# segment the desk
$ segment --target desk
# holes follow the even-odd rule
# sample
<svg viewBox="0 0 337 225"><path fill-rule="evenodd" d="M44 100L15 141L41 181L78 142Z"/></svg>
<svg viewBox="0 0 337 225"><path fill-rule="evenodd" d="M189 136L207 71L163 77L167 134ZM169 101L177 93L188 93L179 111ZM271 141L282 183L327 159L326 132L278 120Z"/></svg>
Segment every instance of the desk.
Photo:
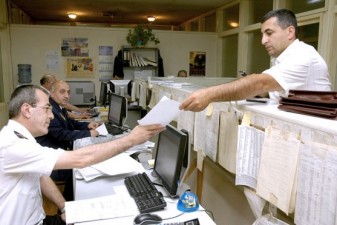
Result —
<svg viewBox="0 0 337 225"><path fill-rule="evenodd" d="M74 184L75 194L75 200L79 200L105 196L109 195L124 194L122 195L128 194L127 190L124 184L124 179L125 175L121 175L119 176L98 178L90 182L86 182L83 180L75 180ZM168 220L164 220L163 223L176 222L181 222L196 218L198 218L201 225L216 225L215 223L208 215L205 211L195 211L197 212L186 213L176 218ZM77 223L83 225L122 225L133 224L133 220L136 215L127 217L87 222L83 223ZM164 210L157 211L152 213L159 214L163 219L173 217L182 213L176 208L178 199L172 200L168 198L165 198L167 205ZM164 194L162 195L167 196L166 191L157 186L156 187ZM154 179L149 172L148 174L151 180L155 180ZM145 171L141 167L138 172ZM200 205L199 210L204 210ZM116 188L113 187L118 187L118 191Z"/></svg>

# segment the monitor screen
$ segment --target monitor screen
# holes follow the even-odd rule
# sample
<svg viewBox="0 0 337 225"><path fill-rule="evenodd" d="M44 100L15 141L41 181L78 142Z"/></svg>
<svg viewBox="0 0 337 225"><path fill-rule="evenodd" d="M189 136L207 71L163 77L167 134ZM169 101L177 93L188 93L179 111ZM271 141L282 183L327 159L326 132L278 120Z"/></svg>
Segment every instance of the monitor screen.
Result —
<svg viewBox="0 0 337 225"><path fill-rule="evenodd" d="M104 82L101 82L100 92L99 101L100 105L105 107L108 101L107 97L108 95L108 83Z"/></svg>
<svg viewBox="0 0 337 225"><path fill-rule="evenodd" d="M125 97L112 93L110 93L109 97L110 101L109 106L108 121L115 125L120 126L120 127L123 126L124 120L126 119L127 111L127 100Z"/></svg>
<svg viewBox="0 0 337 225"><path fill-rule="evenodd" d="M181 176L185 150L188 151L186 147L188 142L188 134L177 129L170 125L166 126L166 130L160 133L158 138L158 142L155 160L154 170L155 174L160 178L164 187L170 195L176 195Z"/></svg>
<svg viewBox="0 0 337 225"><path fill-rule="evenodd" d="M110 80L111 86L111 91L116 94L123 96L131 95L132 83L132 81L130 80Z"/></svg>

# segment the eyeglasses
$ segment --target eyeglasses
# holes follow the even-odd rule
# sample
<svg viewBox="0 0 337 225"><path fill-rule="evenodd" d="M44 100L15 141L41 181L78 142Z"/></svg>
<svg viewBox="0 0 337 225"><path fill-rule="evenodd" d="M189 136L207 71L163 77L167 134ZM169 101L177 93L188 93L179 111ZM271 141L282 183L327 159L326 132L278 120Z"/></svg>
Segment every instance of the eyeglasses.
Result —
<svg viewBox="0 0 337 225"><path fill-rule="evenodd" d="M39 107L40 108L44 108L46 112L51 111L52 111L52 106L50 105L38 106L40 105L32 105L33 108Z"/></svg>

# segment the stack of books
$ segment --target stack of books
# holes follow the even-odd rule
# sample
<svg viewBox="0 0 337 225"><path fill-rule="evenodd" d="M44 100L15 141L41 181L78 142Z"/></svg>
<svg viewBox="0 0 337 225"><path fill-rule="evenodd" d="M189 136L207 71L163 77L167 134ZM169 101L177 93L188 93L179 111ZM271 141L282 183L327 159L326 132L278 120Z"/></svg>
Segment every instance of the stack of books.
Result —
<svg viewBox="0 0 337 225"><path fill-rule="evenodd" d="M143 57L133 52L125 51L124 60L125 61L124 64L125 65L133 67L137 67L152 66L157 67L157 62L154 60Z"/></svg>

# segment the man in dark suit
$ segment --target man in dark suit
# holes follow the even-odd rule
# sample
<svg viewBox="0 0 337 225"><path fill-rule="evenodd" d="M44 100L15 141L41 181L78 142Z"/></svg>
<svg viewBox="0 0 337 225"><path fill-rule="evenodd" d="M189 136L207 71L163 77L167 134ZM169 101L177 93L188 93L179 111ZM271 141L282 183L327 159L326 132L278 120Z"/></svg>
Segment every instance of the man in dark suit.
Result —
<svg viewBox="0 0 337 225"><path fill-rule="evenodd" d="M72 150L73 146L73 142L77 139L88 137L94 137L99 135L98 131L94 130L100 125L96 122L80 122L69 118L67 111L63 106L67 104L69 100L70 92L70 88L68 84L64 81L59 80L54 83L50 92L51 96L49 100L52 107L52 110L54 117L50 122L48 129L48 134L36 138L37 142L43 146L54 148L60 148L65 149ZM65 185L64 196L67 201L73 200L72 170L56 170L52 172L51 176L54 180L59 181L65 181Z"/></svg>

